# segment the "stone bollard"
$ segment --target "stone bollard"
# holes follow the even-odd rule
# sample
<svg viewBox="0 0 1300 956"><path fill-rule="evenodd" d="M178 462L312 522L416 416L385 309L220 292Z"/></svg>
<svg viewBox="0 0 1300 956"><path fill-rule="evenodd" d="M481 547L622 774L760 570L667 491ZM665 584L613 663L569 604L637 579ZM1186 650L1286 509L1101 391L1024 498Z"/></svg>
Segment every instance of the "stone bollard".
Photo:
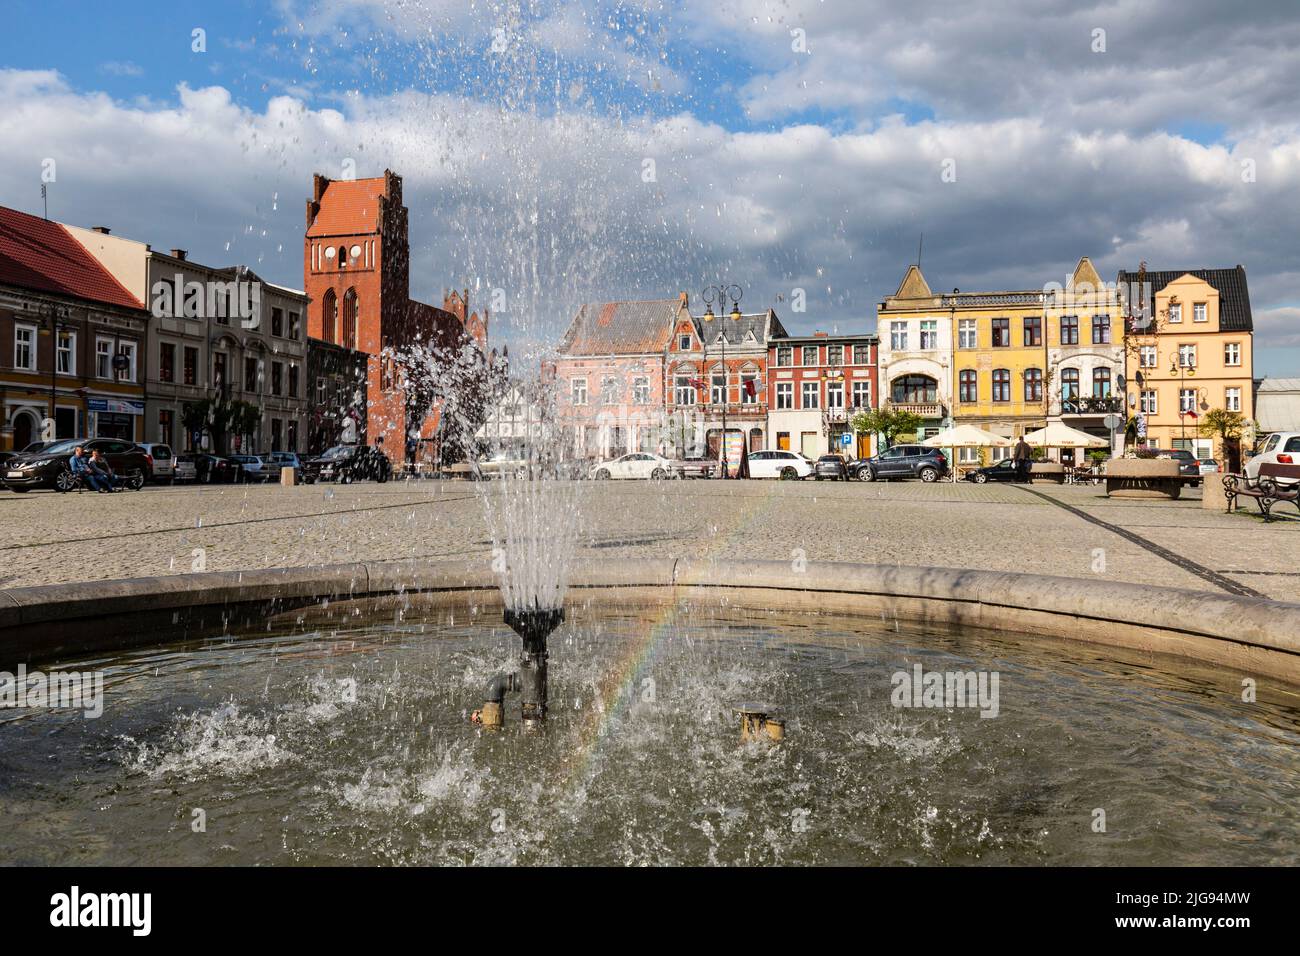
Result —
<svg viewBox="0 0 1300 956"><path fill-rule="evenodd" d="M1202 509L1227 512L1227 498L1224 492L1223 481L1224 473L1219 472L1202 475Z"/></svg>
<svg viewBox="0 0 1300 956"><path fill-rule="evenodd" d="M296 468L292 467L282 467L280 471L280 482L283 487L291 487L298 484Z"/></svg>

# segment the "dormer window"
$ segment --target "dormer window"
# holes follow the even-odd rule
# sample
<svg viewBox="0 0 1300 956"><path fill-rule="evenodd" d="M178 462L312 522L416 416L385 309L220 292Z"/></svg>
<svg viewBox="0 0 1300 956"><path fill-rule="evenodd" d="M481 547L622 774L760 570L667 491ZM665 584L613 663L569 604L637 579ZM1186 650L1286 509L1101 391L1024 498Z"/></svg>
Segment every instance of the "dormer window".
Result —
<svg viewBox="0 0 1300 956"><path fill-rule="evenodd" d="M688 334L682 334L679 338L679 350L684 351L689 351L691 348L691 336Z"/></svg>

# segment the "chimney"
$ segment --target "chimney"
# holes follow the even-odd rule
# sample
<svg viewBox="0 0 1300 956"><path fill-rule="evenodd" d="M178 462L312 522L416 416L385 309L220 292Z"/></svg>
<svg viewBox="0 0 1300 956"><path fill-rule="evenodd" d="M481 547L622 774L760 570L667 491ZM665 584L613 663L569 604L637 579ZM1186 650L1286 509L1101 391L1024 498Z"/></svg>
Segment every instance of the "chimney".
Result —
<svg viewBox="0 0 1300 956"><path fill-rule="evenodd" d="M170 250L171 257L184 261L187 259L187 250L178 248L174 248Z"/></svg>
<svg viewBox="0 0 1300 956"><path fill-rule="evenodd" d="M105 235L109 235L111 231L109 227L100 225L101 226L93 226L91 231L101 234Z"/></svg>
<svg viewBox="0 0 1300 956"><path fill-rule="evenodd" d="M823 338L828 337L828 333L824 331L818 330L814 332L814 337Z"/></svg>

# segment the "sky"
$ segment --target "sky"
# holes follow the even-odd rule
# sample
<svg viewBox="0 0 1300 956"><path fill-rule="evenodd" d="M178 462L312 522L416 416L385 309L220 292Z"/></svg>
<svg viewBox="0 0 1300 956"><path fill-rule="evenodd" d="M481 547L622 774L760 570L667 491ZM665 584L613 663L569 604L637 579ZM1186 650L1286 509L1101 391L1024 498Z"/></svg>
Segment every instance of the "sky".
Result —
<svg viewBox="0 0 1300 956"><path fill-rule="evenodd" d="M47 177L50 219L95 226L215 265L247 264L265 279L301 289L304 208L313 176L401 174L410 215L412 295L439 304L444 288L470 288L472 307L494 305L490 337L518 357L535 356L556 341L581 302L699 296L709 286L739 284L746 312L772 307L790 331L872 332L877 302L894 290L922 244L922 268L935 291L1029 289L1064 280L1084 254L1111 280L1119 270L1246 266L1256 327L1256 375L1300 376L1300 5L1293 0L987 0L981 3L922 0L643 0L521 3L504 0L287 0L116 4L13 0L0 45L0 204L41 214L41 177Z"/></svg>

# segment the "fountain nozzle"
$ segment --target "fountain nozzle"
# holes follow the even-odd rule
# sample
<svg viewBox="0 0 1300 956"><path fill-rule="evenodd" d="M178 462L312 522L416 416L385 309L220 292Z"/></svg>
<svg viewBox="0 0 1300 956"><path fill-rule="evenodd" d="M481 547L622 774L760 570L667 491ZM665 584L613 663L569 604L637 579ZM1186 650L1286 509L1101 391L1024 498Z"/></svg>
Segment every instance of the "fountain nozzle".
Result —
<svg viewBox="0 0 1300 956"><path fill-rule="evenodd" d="M565 619L563 607L543 608L535 607L507 608L504 613L504 620L521 638L523 645L517 682L521 695L523 727L530 730L539 729L546 716L547 706L547 638Z"/></svg>

